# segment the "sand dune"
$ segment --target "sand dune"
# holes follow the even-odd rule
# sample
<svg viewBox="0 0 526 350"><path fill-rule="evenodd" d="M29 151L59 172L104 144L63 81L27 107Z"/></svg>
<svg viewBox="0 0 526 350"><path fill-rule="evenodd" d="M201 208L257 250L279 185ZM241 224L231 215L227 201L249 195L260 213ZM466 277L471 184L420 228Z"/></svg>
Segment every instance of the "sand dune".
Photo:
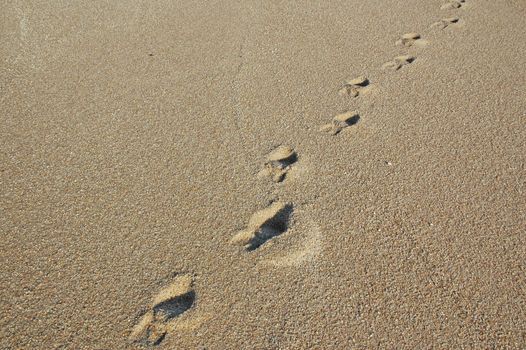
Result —
<svg viewBox="0 0 526 350"><path fill-rule="evenodd" d="M523 1L439 0L303 1L134 1L42 2L5 1L1 6L0 127L0 216L2 264L0 349L410 349L423 348L526 349L526 123L526 6Z"/></svg>

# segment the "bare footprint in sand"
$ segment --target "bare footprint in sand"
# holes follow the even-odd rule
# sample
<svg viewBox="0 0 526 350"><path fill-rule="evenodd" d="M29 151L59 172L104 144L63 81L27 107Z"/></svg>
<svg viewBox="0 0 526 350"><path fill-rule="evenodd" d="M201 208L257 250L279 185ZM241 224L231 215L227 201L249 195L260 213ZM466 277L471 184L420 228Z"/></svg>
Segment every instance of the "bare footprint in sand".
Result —
<svg viewBox="0 0 526 350"><path fill-rule="evenodd" d="M465 1L466 0L449 0L447 3L443 4L440 8L443 10L449 10L456 9L460 8Z"/></svg>
<svg viewBox="0 0 526 350"><path fill-rule="evenodd" d="M401 55L403 56L398 56L396 57L392 60L382 65L382 69L385 70L390 70L395 71L400 69L406 65L407 65L415 61L416 57L409 55Z"/></svg>
<svg viewBox="0 0 526 350"><path fill-rule="evenodd" d="M338 93L342 96L347 96L356 97L367 90L367 86L369 85L369 80L365 77L362 76L349 80L341 87Z"/></svg>
<svg viewBox="0 0 526 350"><path fill-rule="evenodd" d="M451 25L459 22L459 18L457 17L450 17L448 18L444 18L436 22L431 25L431 28L442 29L444 29Z"/></svg>
<svg viewBox="0 0 526 350"><path fill-rule="evenodd" d="M253 214L249 221L246 229L239 232L230 240L232 244L243 246L246 250L251 251L258 248L269 240L287 231L289 223L290 217L293 211L293 207L291 203L276 202L266 208Z"/></svg>
<svg viewBox="0 0 526 350"><path fill-rule="evenodd" d="M428 42L422 39L420 34L413 32L411 33L407 33L402 35L399 40L396 41L396 45L408 47L410 47L414 45L417 46L426 46L424 45Z"/></svg>
<svg viewBox="0 0 526 350"><path fill-rule="evenodd" d="M271 177L274 182L281 182L285 177L287 173L291 168L292 164L297 161L297 155L295 151L292 147L282 145L273 150L272 152L267 155L263 170L259 172L258 177Z"/></svg>
<svg viewBox="0 0 526 350"><path fill-rule="evenodd" d="M336 135L342 131L343 129L355 124L359 121L360 118L358 113L354 111L351 111L336 115L333 119L331 123L326 124L320 127L320 131L332 135Z"/></svg>
<svg viewBox="0 0 526 350"><path fill-rule="evenodd" d="M160 344L167 334L169 332L174 329L174 321L191 308L195 301L195 293L192 287L193 280L191 276L184 274L176 277L173 282L161 290L153 299L149 309L139 322L133 329L129 337L131 341L148 345L156 345Z"/></svg>

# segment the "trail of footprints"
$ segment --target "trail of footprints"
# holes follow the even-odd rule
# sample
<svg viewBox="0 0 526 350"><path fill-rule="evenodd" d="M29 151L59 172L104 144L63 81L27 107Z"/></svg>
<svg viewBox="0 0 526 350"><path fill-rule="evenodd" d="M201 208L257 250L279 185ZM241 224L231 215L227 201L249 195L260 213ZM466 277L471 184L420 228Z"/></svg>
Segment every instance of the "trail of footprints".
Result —
<svg viewBox="0 0 526 350"><path fill-rule="evenodd" d="M173 278L172 282L163 288L156 294L145 312L131 331L129 337L130 341L147 345L159 345L169 333L178 329L178 324L183 318L190 317L189 313L194 306L197 297L193 287L194 279L191 274L183 274ZM231 236L230 245L240 247L242 252L250 253L261 247L270 240L274 239L287 232L294 209L293 203L275 201L268 206L254 213L249 219L245 228ZM265 158L262 168L257 177L269 179L276 184L285 181L287 174L299 159L295 149L286 145L280 145L270 152ZM335 115L330 122L320 126L319 132L334 136L339 134L346 129L358 123L360 116L357 111L349 111ZM362 76L346 81L337 92L340 96L353 98L361 96L369 90L370 82L367 77ZM381 66L383 71L397 71L415 61L416 57L408 54L404 54L395 57ZM422 47L427 43L418 32L402 34L394 44L403 48L408 48L413 46ZM429 28L441 30L459 22L459 17L445 17L431 24ZM466 0L449 0L439 8L443 10L454 10L463 6Z"/></svg>

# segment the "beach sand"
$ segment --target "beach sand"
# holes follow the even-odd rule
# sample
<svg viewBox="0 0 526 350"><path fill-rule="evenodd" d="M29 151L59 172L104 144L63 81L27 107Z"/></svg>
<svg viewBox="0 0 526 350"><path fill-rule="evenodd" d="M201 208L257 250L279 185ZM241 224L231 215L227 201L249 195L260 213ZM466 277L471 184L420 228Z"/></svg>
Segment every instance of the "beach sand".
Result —
<svg viewBox="0 0 526 350"><path fill-rule="evenodd" d="M526 2L519 0L449 2L445 0L295 1L134 1L2 2L0 14L0 171L1 287L0 348L5 349L136 349L148 346L161 349L525 349L526 345Z"/></svg>

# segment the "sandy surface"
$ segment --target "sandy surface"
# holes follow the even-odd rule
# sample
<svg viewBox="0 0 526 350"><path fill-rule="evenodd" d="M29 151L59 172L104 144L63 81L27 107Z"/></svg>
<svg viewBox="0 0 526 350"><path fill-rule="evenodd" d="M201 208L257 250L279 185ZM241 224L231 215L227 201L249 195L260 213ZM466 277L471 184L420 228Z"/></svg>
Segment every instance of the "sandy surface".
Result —
<svg viewBox="0 0 526 350"><path fill-rule="evenodd" d="M520 0L467 0L459 9L441 10L441 0L250 1L2 1L0 15L0 169L1 287L0 348L5 349L131 349L143 347L152 328L163 333L157 349L332 349L499 348L522 349L526 348L526 4ZM333 136L319 129L345 111L358 111L360 119ZM282 170L265 157L279 145L291 146L297 158ZM354 97L337 93L346 80L364 75L371 83ZM398 55L412 55L417 59L395 71L380 68ZM231 240L240 232L262 244L250 251ZM422 36L409 47L395 44L403 33L417 32ZM455 15L461 20L444 28L429 28L436 21ZM281 183L265 175L265 171L284 171ZM277 203L288 209L274 218Z"/></svg>

